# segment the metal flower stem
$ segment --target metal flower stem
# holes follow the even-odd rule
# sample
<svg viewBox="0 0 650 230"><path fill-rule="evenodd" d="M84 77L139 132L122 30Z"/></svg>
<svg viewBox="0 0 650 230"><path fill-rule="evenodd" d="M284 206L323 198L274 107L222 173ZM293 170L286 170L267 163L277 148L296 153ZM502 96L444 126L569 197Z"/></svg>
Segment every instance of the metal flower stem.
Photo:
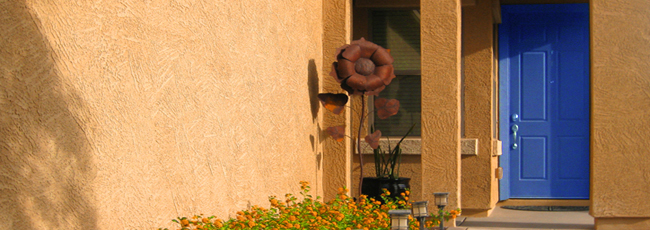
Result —
<svg viewBox="0 0 650 230"><path fill-rule="evenodd" d="M364 119L365 109L365 97L362 93L361 98L361 102L362 106L361 110L360 121L358 129L357 141L356 145L357 149L357 152L359 156L360 173L360 177L358 189L359 189L359 195L362 195L362 188L364 172L363 167L363 157L361 151L361 146L360 144L361 140L360 135L361 137L361 131Z"/></svg>
<svg viewBox="0 0 650 230"><path fill-rule="evenodd" d="M444 227L444 223L445 219L443 210L444 208L444 206L438 206L439 208L440 223L439 227L440 225L440 230L444 230L445 229Z"/></svg>
<svg viewBox="0 0 650 230"><path fill-rule="evenodd" d="M426 217L424 216L420 217L417 217L417 218L419 222L419 230L425 230L425 225Z"/></svg>

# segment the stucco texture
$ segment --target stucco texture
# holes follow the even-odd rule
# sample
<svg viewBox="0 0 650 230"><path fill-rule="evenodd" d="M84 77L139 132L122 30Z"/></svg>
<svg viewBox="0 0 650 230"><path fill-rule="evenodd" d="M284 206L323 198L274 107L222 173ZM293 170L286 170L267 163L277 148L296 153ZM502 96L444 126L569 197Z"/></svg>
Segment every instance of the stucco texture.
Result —
<svg viewBox="0 0 650 230"><path fill-rule="evenodd" d="M460 0L421 0L421 52L423 61L421 70L422 76L422 150L421 155L422 178L436 178L434 179L422 179L423 200L434 201L433 192L449 192L449 209L461 208L460 187L460 141L460 99L461 22L461 5Z"/></svg>
<svg viewBox="0 0 650 230"><path fill-rule="evenodd" d="M462 206L463 210L472 209L485 210L493 208L498 200L498 181L494 174L498 161L498 157L493 157L492 148L492 138L493 122L495 114L492 113L494 103L492 82L494 78L493 61L493 28L492 1L477 1L477 5L462 7L462 14L464 77L464 116L465 138L478 138L478 156L462 156L461 176Z"/></svg>
<svg viewBox="0 0 650 230"><path fill-rule="evenodd" d="M595 218L618 217L641 217L645 222L645 227L650 226L650 190L650 155L648 151L650 147L650 109L650 76L650 63L648 59L650 55L650 4L644 0L592 0L590 4L591 10L591 38L592 128L591 151L592 156L591 169L591 213ZM618 225L619 229L631 229ZM597 218L597 230L599 222Z"/></svg>
<svg viewBox="0 0 650 230"><path fill-rule="evenodd" d="M320 175L320 160L319 105L315 96L320 90L319 80L322 73L322 2L294 0L216 1L17 1L0 1L0 144L0 200L2 229L149 229L172 226L171 218L202 213L224 217L250 205L268 205L267 196L298 192L300 180L310 181L318 188Z"/></svg>
<svg viewBox="0 0 650 230"><path fill-rule="evenodd" d="M322 80L321 93L346 93L329 73L332 69L332 63L336 61L336 49L351 42L350 38L352 33L351 16L352 0L323 0L323 45L322 56L325 72ZM335 198L339 187L352 188L351 171L352 159L351 150L351 142L350 138L345 138L345 141L338 142L324 134L322 136L323 174L322 186L325 201ZM327 111L323 113L322 126L318 126L322 134L328 127L345 125L347 135L351 137L350 112L349 106L340 114L336 115Z"/></svg>

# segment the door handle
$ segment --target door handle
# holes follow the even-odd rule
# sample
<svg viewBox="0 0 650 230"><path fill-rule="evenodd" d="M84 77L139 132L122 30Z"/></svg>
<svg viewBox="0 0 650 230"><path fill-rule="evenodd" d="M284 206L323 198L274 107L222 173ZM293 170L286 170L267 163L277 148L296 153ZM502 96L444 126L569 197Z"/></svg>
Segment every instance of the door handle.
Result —
<svg viewBox="0 0 650 230"><path fill-rule="evenodd" d="M519 128L517 124L514 124L511 128L511 129L513 133L513 142L512 149L517 149L518 145L517 144L517 133Z"/></svg>

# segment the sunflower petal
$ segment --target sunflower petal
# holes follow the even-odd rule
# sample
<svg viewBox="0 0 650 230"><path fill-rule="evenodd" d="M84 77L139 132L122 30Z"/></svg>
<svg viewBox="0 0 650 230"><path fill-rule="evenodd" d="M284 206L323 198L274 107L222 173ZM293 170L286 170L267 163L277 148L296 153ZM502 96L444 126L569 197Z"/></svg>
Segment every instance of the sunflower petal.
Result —
<svg viewBox="0 0 650 230"><path fill-rule="evenodd" d="M348 60L344 59L340 59L338 62L337 67L338 78L340 79L344 79L356 73L355 70L355 64L352 62Z"/></svg>
<svg viewBox="0 0 650 230"><path fill-rule="evenodd" d="M388 65L392 64L394 60L393 59L391 55L387 52L387 50L379 46L370 59L374 62L376 66Z"/></svg>
<svg viewBox="0 0 650 230"><path fill-rule="evenodd" d="M345 134L345 126L333 126L335 127L330 127L326 129L326 132L333 138L337 141L340 142L344 140Z"/></svg>
<svg viewBox="0 0 650 230"><path fill-rule="evenodd" d="M382 134L380 130L377 130L373 133L368 135L364 138L366 142L370 145L371 148L376 149L379 147L379 141L381 137Z"/></svg>
<svg viewBox="0 0 650 230"><path fill-rule="evenodd" d="M386 87L387 86L382 85L382 86L371 91L367 91L366 90L365 95L368 95L379 96L379 92L383 91Z"/></svg>
<svg viewBox="0 0 650 230"><path fill-rule="evenodd" d="M361 47L357 45L351 45L343 51L342 56L344 58L352 62L356 62L361 56Z"/></svg>
<svg viewBox="0 0 650 230"><path fill-rule="evenodd" d="M365 91L366 79L366 77L362 75L358 74L354 74L348 78L345 82L346 86L347 85L356 91Z"/></svg>
<svg viewBox="0 0 650 230"><path fill-rule="evenodd" d="M323 94L318 94L318 98L321 103L322 103L323 107L335 114L340 114L343 110L345 106L348 101L348 96L344 94L343 94L321 93Z"/></svg>
<svg viewBox="0 0 650 230"><path fill-rule="evenodd" d="M382 66L377 66L375 69L374 74L380 77L385 85L389 85L395 77L394 73L394 69L392 65L384 65Z"/></svg>
<svg viewBox="0 0 650 230"><path fill-rule="evenodd" d="M350 44L357 44L360 46L361 50L361 57L364 58L371 58L371 57L380 47L374 43L367 41L363 38L361 39L356 41Z"/></svg>
<svg viewBox="0 0 650 230"><path fill-rule="evenodd" d="M368 91L373 91L383 86L384 86L384 84L383 80L379 77L376 75L372 74L366 77L365 90Z"/></svg>
<svg viewBox="0 0 650 230"><path fill-rule="evenodd" d="M383 98L376 98L374 102L378 117L381 119L385 119L396 114L397 114L400 105L398 100L394 99L390 99L390 100Z"/></svg>

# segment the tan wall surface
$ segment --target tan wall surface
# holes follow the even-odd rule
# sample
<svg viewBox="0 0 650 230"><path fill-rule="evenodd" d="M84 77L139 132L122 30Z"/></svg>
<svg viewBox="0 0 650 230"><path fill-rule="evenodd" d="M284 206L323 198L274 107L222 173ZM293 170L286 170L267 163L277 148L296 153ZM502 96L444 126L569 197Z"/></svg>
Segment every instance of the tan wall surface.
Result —
<svg viewBox="0 0 650 230"><path fill-rule="evenodd" d="M0 188L1 220L3 229L151 229L155 227L172 227L170 218L202 213L225 217L251 204L268 205L267 196L299 191L299 180L306 180L318 185L320 167L318 151L321 138L317 129L319 105L315 98L322 73L322 2L285 0L265 1L98 1L18 1L0 1Z"/></svg>
<svg viewBox="0 0 650 230"><path fill-rule="evenodd" d="M432 192L450 192L449 209L460 207L460 149L460 99L461 21L461 5L460 0L421 0L421 35L422 63L422 146L422 176L423 180L422 187L423 200L434 201ZM427 178L437 178L431 181Z"/></svg>
<svg viewBox="0 0 650 230"><path fill-rule="evenodd" d="M592 156L591 169L591 213L595 218L608 217L650 217L650 166L650 155L648 151L650 147L650 90L650 13L650 4L645 0L591 0L591 34L592 128L591 151Z"/></svg>
<svg viewBox="0 0 650 230"><path fill-rule="evenodd" d="M492 1L478 1L477 5L462 7L464 72L465 138L478 138L478 156L462 156L462 176L461 185L463 209L491 209L497 201L498 187L498 181L494 175L498 158L492 156L492 127L493 116L492 112L493 98L492 82L493 78L493 30Z"/></svg>
<svg viewBox="0 0 650 230"><path fill-rule="evenodd" d="M352 19L351 8L352 10L352 0L323 0L323 46L322 57L324 65L322 80L323 84L321 93L344 93L339 84L329 74L332 69L332 63L336 61L335 57L336 49L351 42L352 27L351 23ZM337 188L344 186L348 188L352 188L352 181L358 180L351 180L351 166L352 164L351 141L348 137L342 142L337 142L326 135L322 135L323 155L323 185L324 199L329 200L336 197ZM350 110L348 107L345 111L338 115L323 110L323 125L318 128L324 132L328 127L344 125L348 128L346 132L350 137Z"/></svg>

